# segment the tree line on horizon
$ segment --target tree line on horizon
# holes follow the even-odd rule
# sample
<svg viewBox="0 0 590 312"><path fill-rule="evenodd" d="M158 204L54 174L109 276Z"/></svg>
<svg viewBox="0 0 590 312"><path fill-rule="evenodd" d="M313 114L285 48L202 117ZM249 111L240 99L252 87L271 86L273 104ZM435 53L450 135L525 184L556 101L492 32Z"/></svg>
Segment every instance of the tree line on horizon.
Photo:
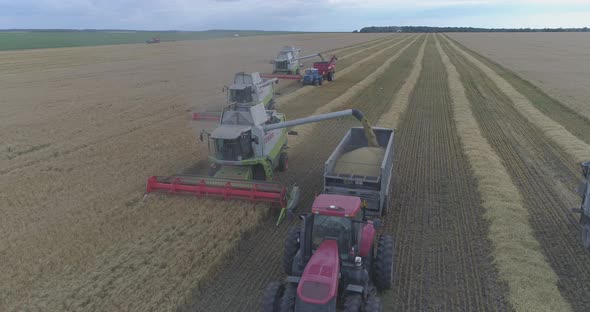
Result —
<svg viewBox="0 0 590 312"><path fill-rule="evenodd" d="M588 27L580 28L487 28L465 27L443 27L421 26L371 26L369 27L364 27L358 31L356 30L352 32L359 33L383 33L396 32L413 33L436 32L589 32Z"/></svg>

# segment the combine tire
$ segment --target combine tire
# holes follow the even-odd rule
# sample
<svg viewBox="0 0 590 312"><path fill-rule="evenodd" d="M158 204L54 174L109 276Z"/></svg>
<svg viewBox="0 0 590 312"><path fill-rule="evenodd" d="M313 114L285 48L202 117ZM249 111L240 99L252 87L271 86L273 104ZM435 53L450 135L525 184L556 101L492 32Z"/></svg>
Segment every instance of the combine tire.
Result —
<svg viewBox="0 0 590 312"><path fill-rule="evenodd" d="M261 308L262 312L278 312L280 308L281 301L281 297L283 296L284 291L284 287L281 283L277 282L271 282L265 289L263 293L262 302L262 306Z"/></svg>
<svg viewBox="0 0 590 312"><path fill-rule="evenodd" d="M295 73L295 75L300 75L300 69L297 69Z"/></svg>
<svg viewBox="0 0 590 312"><path fill-rule="evenodd" d="M394 273L394 245L393 236L384 234L379 239L377 253L374 263L374 280L376 287L380 290L386 290L391 288L393 283Z"/></svg>
<svg viewBox="0 0 590 312"><path fill-rule="evenodd" d="M332 80L333 82L333 73L331 72L327 74L327 80L331 82Z"/></svg>
<svg viewBox="0 0 590 312"><path fill-rule="evenodd" d="M365 312L383 312L383 305L381 301L377 296L371 295L369 297L365 307Z"/></svg>
<svg viewBox="0 0 590 312"><path fill-rule="evenodd" d="M287 237L284 244L283 267L284 272L288 275L292 275L292 271L293 263L295 256L299 250L300 246L299 238L300 238L300 228L290 228Z"/></svg>
<svg viewBox="0 0 590 312"><path fill-rule="evenodd" d="M346 295L344 300L343 311L346 312L361 312L362 298L361 294L355 293L354 293Z"/></svg>
<svg viewBox="0 0 590 312"><path fill-rule="evenodd" d="M581 237L583 246L588 250L590 250L590 222L586 221L588 222L586 222L582 224Z"/></svg>
<svg viewBox="0 0 590 312"><path fill-rule="evenodd" d="M278 171L282 172L286 171L288 168L288 155L286 152L282 152L279 157Z"/></svg>
<svg viewBox="0 0 590 312"><path fill-rule="evenodd" d="M295 308L296 298L297 288L297 284L292 283L288 283L285 287L285 289L283 297L281 301L280 310L282 312L293 312Z"/></svg>

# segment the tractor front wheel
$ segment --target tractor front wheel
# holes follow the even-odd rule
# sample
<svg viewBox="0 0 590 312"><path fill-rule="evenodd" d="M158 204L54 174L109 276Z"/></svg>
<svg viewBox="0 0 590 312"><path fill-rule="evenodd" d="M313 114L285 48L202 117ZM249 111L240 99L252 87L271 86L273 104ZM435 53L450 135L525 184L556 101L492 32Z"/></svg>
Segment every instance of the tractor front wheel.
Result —
<svg viewBox="0 0 590 312"><path fill-rule="evenodd" d="M314 78L313 83L314 86L318 86L318 84L319 84L317 79L315 79Z"/></svg>
<svg viewBox="0 0 590 312"><path fill-rule="evenodd" d="M361 311L362 299L362 295L357 293L347 294L344 300L344 304L343 309L344 312L359 312Z"/></svg>
<svg viewBox="0 0 590 312"><path fill-rule="evenodd" d="M585 249L590 250L590 221L586 221L586 222L582 224L581 235L582 243Z"/></svg>
<svg viewBox="0 0 590 312"><path fill-rule="evenodd" d="M296 299L297 291L297 284L292 283L288 283L285 287L285 289L283 297L281 301L280 310L282 312L293 312L295 308Z"/></svg>
<svg viewBox="0 0 590 312"><path fill-rule="evenodd" d="M377 253L374 263L374 280L376 287L380 290L386 290L391 288L393 284L394 274L394 241L391 235L383 234L379 239Z"/></svg>
<svg viewBox="0 0 590 312"><path fill-rule="evenodd" d="M288 275L292 275L293 269L293 262L296 255L300 248L300 228L291 228L288 232L287 237L285 240L284 245L283 264L283 268L284 272Z"/></svg>
<svg viewBox="0 0 590 312"><path fill-rule="evenodd" d="M284 287L281 283L277 282L271 282L265 289L263 293L261 310L264 312L278 312L280 308L281 301L281 297L283 296L284 291Z"/></svg>
<svg viewBox="0 0 590 312"><path fill-rule="evenodd" d="M278 171L282 172L286 171L288 168L288 155L286 152L282 152L279 157Z"/></svg>

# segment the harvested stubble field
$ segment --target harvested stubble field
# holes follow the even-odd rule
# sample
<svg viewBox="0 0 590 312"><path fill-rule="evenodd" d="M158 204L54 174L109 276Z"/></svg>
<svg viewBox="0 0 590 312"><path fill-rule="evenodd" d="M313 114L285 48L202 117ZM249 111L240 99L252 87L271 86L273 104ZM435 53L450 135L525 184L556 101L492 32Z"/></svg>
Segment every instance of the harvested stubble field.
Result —
<svg viewBox="0 0 590 312"><path fill-rule="evenodd" d="M0 72L7 101L1 108L2 132L5 156L2 160L2 234L8 238L0 247L3 279L1 309L15 310L37 307L46 310L127 310L254 311L258 307L261 291L269 281L282 278L281 263L283 241L290 223L274 227L275 215L262 205L156 196L140 203L145 176L184 171L201 173L205 166L206 146L194 142L196 135L186 116L187 107L211 108L223 100L215 89L231 78L232 71L259 69L274 55L260 57L264 41L272 52L284 43L261 38L245 54L224 64L223 74L215 71L222 61L209 67L191 50L178 59L178 50L201 43L177 43L143 53L143 62L117 50L99 52L102 62L67 69L67 57L53 59L62 65L50 66L41 54L34 54L37 63L29 67L15 55L6 54L20 68ZM587 150L590 124L575 121L581 117L503 67L440 35L400 35L381 38L355 37L356 42L374 40L336 51L340 57L336 81L319 87L296 88L289 83L276 104L290 118L353 107L361 109L372 122L397 129L393 197L383 230L395 234L397 254L395 288L381 294L387 311L588 311L590 304L585 295L590 289L590 256L578 243L576 219L569 211L579 200L572 190L579 178L577 162ZM277 176L277 180L302 186L301 211L306 211L320 188L324 161L354 121L346 119L298 128L299 136L290 139L290 170ZM334 46L322 38L323 49L345 46L345 37L334 36ZM231 43L219 39L210 54L222 54ZM301 45L314 43L314 37L296 42ZM80 65L93 59L79 54ZM22 92L37 86L42 93Z"/></svg>

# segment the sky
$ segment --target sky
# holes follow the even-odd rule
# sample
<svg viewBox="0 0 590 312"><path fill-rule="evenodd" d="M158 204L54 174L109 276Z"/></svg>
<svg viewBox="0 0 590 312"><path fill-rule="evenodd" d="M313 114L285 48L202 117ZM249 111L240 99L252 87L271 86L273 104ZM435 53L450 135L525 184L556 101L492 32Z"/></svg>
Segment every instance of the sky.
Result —
<svg viewBox="0 0 590 312"><path fill-rule="evenodd" d="M0 29L29 28L173 30L197 30L220 29L245 30L328 31L352 31L367 26L405 26L414 25L437 26L458 26L498 28L590 27L590 0L405 0L270 0L266 1L258 0L0 0Z"/></svg>

